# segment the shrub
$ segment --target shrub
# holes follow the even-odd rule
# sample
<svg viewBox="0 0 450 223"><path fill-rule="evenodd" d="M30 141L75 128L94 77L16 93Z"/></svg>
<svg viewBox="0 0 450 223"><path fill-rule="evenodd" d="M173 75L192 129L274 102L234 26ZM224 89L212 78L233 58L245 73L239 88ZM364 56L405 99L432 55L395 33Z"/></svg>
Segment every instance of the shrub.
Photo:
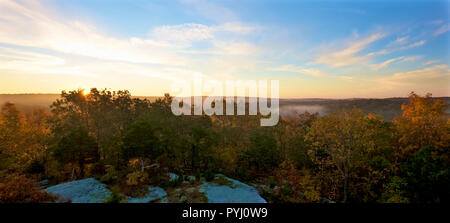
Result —
<svg viewBox="0 0 450 223"><path fill-rule="evenodd" d="M51 202L55 200L55 198L45 192L40 190L37 186L36 180L29 179L22 175L12 176L8 178L6 183L0 183L0 203L32 203L47 202Z"/></svg>
<svg viewBox="0 0 450 223"><path fill-rule="evenodd" d="M109 198L104 202L107 203L123 203L127 201L126 197L122 194L120 193L120 189L116 186L115 186L111 188L111 194Z"/></svg>
<svg viewBox="0 0 450 223"><path fill-rule="evenodd" d="M127 185L132 186L136 186L144 184L148 181L149 177L147 173L146 172L136 171L127 175Z"/></svg>
<svg viewBox="0 0 450 223"><path fill-rule="evenodd" d="M112 167L111 167L106 170L106 174L101 177L100 180L102 183L109 184L113 184L118 178L117 171Z"/></svg>
<svg viewBox="0 0 450 223"><path fill-rule="evenodd" d="M280 187L277 191L282 198L287 202L300 203L305 203L318 202L320 199L320 194L316 185L309 173L305 172L301 172L297 169L292 161L287 160L283 162L280 166L275 172L275 177Z"/></svg>

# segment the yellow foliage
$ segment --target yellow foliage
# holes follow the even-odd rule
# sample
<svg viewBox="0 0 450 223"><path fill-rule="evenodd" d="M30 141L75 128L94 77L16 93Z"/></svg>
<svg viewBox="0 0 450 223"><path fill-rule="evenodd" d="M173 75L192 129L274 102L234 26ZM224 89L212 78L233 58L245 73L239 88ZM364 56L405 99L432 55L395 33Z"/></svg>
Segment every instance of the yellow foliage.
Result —
<svg viewBox="0 0 450 223"><path fill-rule="evenodd" d="M135 186L143 184L148 181L149 177L148 173L144 172L136 171L127 175L127 185L131 186Z"/></svg>
<svg viewBox="0 0 450 223"><path fill-rule="evenodd" d="M133 159L129 160L128 165L130 167L135 168L139 166L140 164L140 162L138 158Z"/></svg>
<svg viewBox="0 0 450 223"><path fill-rule="evenodd" d="M292 190L292 193L286 196L284 199L289 202L303 202L307 203L316 202L320 200L320 194L316 187L316 184L308 173L302 173L298 170L296 168L292 161L287 160L280 164L279 169L275 172L275 176L279 185L283 188L283 187L287 187L288 190ZM279 188L278 193L283 196L282 192Z"/></svg>
<svg viewBox="0 0 450 223"><path fill-rule="evenodd" d="M450 123L446 111L447 106L444 101L439 99L435 100L432 99L431 94L428 94L422 97L412 92L409 97L409 103L402 105L403 114L394 120L395 124L400 136L398 141L403 155L408 154L426 146L434 146L439 149L448 148L450 144Z"/></svg>

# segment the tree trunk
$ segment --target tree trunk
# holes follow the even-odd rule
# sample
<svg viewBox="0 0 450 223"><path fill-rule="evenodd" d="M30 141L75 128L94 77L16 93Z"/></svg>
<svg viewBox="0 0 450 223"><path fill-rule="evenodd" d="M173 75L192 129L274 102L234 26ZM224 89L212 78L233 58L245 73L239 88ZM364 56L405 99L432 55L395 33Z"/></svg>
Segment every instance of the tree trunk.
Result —
<svg viewBox="0 0 450 223"><path fill-rule="evenodd" d="M72 168L71 181L74 179L75 172L75 168L74 167Z"/></svg>
<svg viewBox="0 0 450 223"><path fill-rule="evenodd" d="M142 157L139 157L140 162L141 166L141 172L144 172L145 166L144 165L144 161Z"/></svg>

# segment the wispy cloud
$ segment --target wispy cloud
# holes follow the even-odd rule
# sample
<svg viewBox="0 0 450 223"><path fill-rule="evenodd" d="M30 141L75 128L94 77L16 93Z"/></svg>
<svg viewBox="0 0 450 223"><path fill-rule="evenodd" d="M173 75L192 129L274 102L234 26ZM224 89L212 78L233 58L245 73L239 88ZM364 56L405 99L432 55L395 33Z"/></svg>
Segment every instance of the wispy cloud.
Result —
<svg viewBox="0 0 450 223"><path fill-rule="evenodd" d="M3 68L7 68L10 64L12 68L16 66L14 64L22 66L26 64L27 65L37 64L48 65L65 65L65 60L59 57L40 53L26 51L5 47L0 47L0 58L2 62Z"/></svg>
<svg viewBox="0 0 450 223"><path fill-rule="evenodd" d="M405 37L397 38L396 40L391 42L387 45L385 49L380 50L376 52L371 53L367 54L371 56L382 55L391 54L395 52L411 49L425 45L426 41L427 40L419 40L411 43L410 40L409 35Z"/></svg>
<svg viewBox="0 0 450 223"><path fill-rule="evenodd" d="M395 62L399 63L402 62L409 62L414 61L422 57L418 56L411 56L407 57L401 56L403 57L399 57L390 59L378 64L372 64L371 67L374 70L378 70L382 68L384 68L391 64Z"/></svg>
<svg viewBox="0 0 450 223"><path fill-rule="evenodd" d="M426 66L427 65L428 65L440 62L440 60L430 60L425 62L422 64Z"/></svg>
<svg viewBox="0 0 450 223"><path fill-rule="evenodd" d="M406 46L400 48L399 50L404 50L413 48L421 46L425 44L426 42L425 40L421 40L416 42L415 42Z"/></svg>
<svg viewBox="0 0 450 223"><path fill-rule="evenodd" d="M429 84L435 82L440 82L446 85L450 79L450 70L448 66L444 64L440 64L442 65L437 65L432 67L416 70L395 73L389 77L381 78L385 84L402 85L410 85Z"/></svg>
<svg viewBox="0 0 450 223"><path fill-rule="evenodd" d="M415 61L423 57L421 56L409 56L407 57L403 57L401 60L401 62L408 62Z"/></svg>
<svg viewBox="0 0 450 223"><path fill-rule="evenodd" d="M388 65L402 58L399 58L401 57L397 58L390 59L378 64L372 64L371 67L373 70L379 70L379 69L387 67Z"/></svg>
<svg viewBox="0 0 450 223"><path fill-rule="evenodd" d="M48 60L34 60L33 49L43 49L72 56L79 56L108 62L140 64L139 67L133 66L141 72L127 71L130 75L143 72L154 73L157 69L158 77L174 75L174 71L170 73L167 69L197 69L201 71L204 65L193 62L193 58L185 55L186 53L201 54L213 54L218 57L239 56L240 62L250 61L246 56L257 54L260 49L250 42L224 39L221 34L242 36L252 33L257 27L238 22L228 22L216 25L206 26L208 25L190 23L177 25L157 27L151 30L148 37L139 37L117 38L107 34L96 25L69 19L59 16L57 12L34 1L21 1L1 0L0 5L0 42L14 46L20 46L29 48L28 54L21 52L20 56L24 60L13 62L17 64L30 64L29 60L33 60L33 68L50 73L73 74L81 73L86 67L76 67L66 64L62 67L43 67ZM206 41L213 47L206 49L194 49L190 48L195 41ZM108 76L105 67L96 69L90 67L86 73L100 73ZM7 63L10 70L12 62L3 58L2 65L5 69ZM25 72L27 66L18 66L12 67ZM150 70L149 66L157 66ZM125 71L128 67L122 66ZM45 59L44 55L38 56ZM166 70L160 68L165 66Z"/></svg>
<svg viewBox="0 0 450 223"><path fill-rule="evenodd" d="M193 41L204 40L213 38L213 30L209 27L205 25L199 24L180 24L182 25L167 26L163 26L157 27L153 29L152 34L157 38L162 40L181 41Z"/></svg>
<svg viewBox="0 0 450 223"><path fill-rule="evenodd" d="M361 62L366 60L374 54L369 54L358 56L357 54L363 50L369 45L374 42L384 37L385 35L381 33L377 33L370 36L362 40L356 41L348 44L346 48L339 50L330 52L326 52L317 58L316 63L330 65L334 67L340 67L349 65Z"/></svg>
<svg viewBox="0 0 450 223"><path fill-rule="evenodd" d="M212 26L208 26L201 24L188 23L190 24L185 24L169 26L163 26L157 27L152 30L151 35L162 41L166 40L173 41L199 41L204 40L213 39L217 33L225 32L230 33L243 35L254 31L257 27L239 23L225 23L220 25Z"/></svg>
<svg viewBox="0 0 450 223"><path fill-rule="evenodd" d="M329 30L321 30L337 23L329 16L321 16L318 20L311 14L304 22L299 19L285 19L285 7L270 6L270 15L246 11L242 9L254 3L243 2L238 4L203 0L181 0L182 6L171 3L152 3L145 10L168 13L177 11L176 15L164 14L161 18L144 25L142 21L154 18L152 13L142 16L129 16L126 22L134 27L122 27L124 21L117 22L119 18L103 11L94 16L83 10L92 7L92 3L73 1L62 4L51 1L17 0L0 0L0 82L19 83L23 80L35 81L34 77L48 78L48 89L54 89L58 86L71 87L79 83L93 86L141 88L143 92L148 92L148 84L157 83L155 89L161 88L160 82L189 78L195 71L216 79L248 78L260 75L277 74L280 79L285 79L291 94L297 94L298 79L306 80L310 92L316 91L325 96L364 93L371 87L389 96L398 91L403 95L414 89L448 89L448 55L440 47L445 45L445 39L433 37L447 33L450 27L440 13L419 24L411 24L401 16L394 21L384 18L377 20L376 24L363 20L364 27L358 26L360 33L354 27L336 26ZM325 9L342 15L345 22L357 17L348 17L351 7ZM57 7L66 8L73 5L73 13L58 12ZM130 7L129 14L144 12L138 3L136 8ZM353 12L368 16L377 11L367 10ZM420 67L418 70L407 71L408 67ZM354 34L343 40L342 36L348 35L351 30ZM421 54L429 61L419 61ZM390 73L391 67L400 72ZM240 19L239 13L248 13ZM159 21L169 21L169 23L156 23ZM119 3L110 7L120 7ZM250 22L241 19L250 18ZM432 22L433 18L442 18Z"/></svg>
<svg viewBox="0 0 450 223"><path fill-rule="evenodd" d="M435 31L433 35L436 36L438 36L445 33L450 30L450 24L447 24L442 26L437 30Z"/></svg>
<svg viewBox="0 0 450 223"><path fill-rule="evenodd" d="M53 16L57 13L52 13L37 2L17 1L4 0L0 2L0 28L2 31L0 35L0 42L15 45L43 48L61 52L107 60L123 61L135 63L149 63L179 65L186 63L186 59L177 56L164 48L170 45L166 43L134 37L127 39L120 39L108 36L102 32L94 25L83 23L79 21L66 21L61 18Z"/></svg>
<svg viewBox="0 0 450 223"><path fill-rule="evenodd" d="M302 74L317 77L328 77L329 75L317 69L310 68L306 68L293 65L282 65L284 66L274 67L269 68L266 70L273 71L277 71L290 72Z"/></svg>
<svg viewBox="0 0 450 223"><path fill-rule="evenodd" d="M22 72L29 72L35 74L52 74L71 75L87 77L95 77L98 76L94 73L83 70L80 66L68 65L64 59L56 56L40 53L32 52L16 49L4 47L0 47L0 70L8 72L10 71L15 72L17 71Z"/></svg>
<svg viewBox="0 0 450 223"><path fill-rule="evenodd" d="M408 41L409 37L410 36L406 36L404 37L400 37L395 40L395 43L400 44L402 44Z"/></svg>
<svg viewBox="0 0 450 223"><path fill-rule="evenodd" d="M449 95L450 91L448 84L450 80L450 70L448 66L444 64L440 64L432 67L407 71L397 72L392 74L380 76L375 76L363 79L357 82L360 83L366 83L365 92L371 95L377 95L380 97L405 96L412 91L422 94L430 92L437 96L444 96Z"/></svg>

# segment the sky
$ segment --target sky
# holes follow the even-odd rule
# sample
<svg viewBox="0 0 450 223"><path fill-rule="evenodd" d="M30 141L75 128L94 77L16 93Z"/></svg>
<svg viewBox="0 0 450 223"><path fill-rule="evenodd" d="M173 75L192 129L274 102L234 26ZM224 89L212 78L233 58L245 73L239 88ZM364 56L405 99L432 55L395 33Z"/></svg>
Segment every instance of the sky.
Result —
<svg viewBox="0 0 450 223"><path fill-rule="evenodd" d="M450 96L450 20L450 1L414 1L301 1L227 0L223 1L185 0L178 1L156 0L151 1L143 0L0 0L0 93L58 93L63 90L86 89L94 87L114 90L127 89L134 95L145 96L159 96L171 91L172 83L177 80L191 80L194 74L201 73L205 79L220 80L279 80L280 98L369 98L406 97L412 91L422 94L429 92L436 96Z"/></svg>

